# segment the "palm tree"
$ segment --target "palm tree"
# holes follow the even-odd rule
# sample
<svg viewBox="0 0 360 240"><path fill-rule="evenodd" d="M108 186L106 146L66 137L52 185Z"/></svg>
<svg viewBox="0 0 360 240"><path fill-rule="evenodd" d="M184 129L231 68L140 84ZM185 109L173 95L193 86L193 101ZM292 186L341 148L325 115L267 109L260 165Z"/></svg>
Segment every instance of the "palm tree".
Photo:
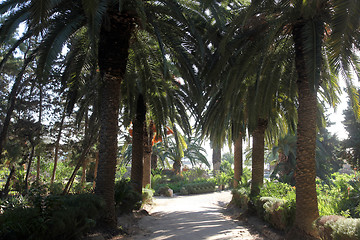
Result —
<svg viewBox="0 0 360 240"><path fill-rule="evenodd" d="M251 2L246 22L256 29L257 27L260 36L254 36L259 44L262 53L284 48L284 42L292 56L283 60L293 59L296 72L296 82L298 96L297 109L298 113L297 140L296 202L297 206L294 227L289 235L297 239L302 239L306 236L310 238L316 235L311 223L318 217L318 212L315 179L315 155L317 108L317 93L318 87L328 84L330 79L336 79L337 74L341 69L348 83L351 88L350 73L351 65L357 66L355 53L358 46L353 35L359 28L359 22L355 20L360 7L355 2L331 1L322 0L310 1L274 1L260 0ZM233 22L234 26L243 25L244 19L241 15L237 23ZM269 61L265 64L274 66L273 61ZM247 59L248 62L254 63L254 61Z"/></svg>
<svg viewBox="0 0 360 240"><path fill-rule="evenodd" d="M37 48L33 49L24 63L25 68L31 60L38 55L38 77L46 79L52 64L68 40L77 32L85 29L89 35L93 52L97 54L98 63L102 80L99 93L101 97L99 107L101 112L100 116L99 153L99 163L97 181L95 192L104 198L106 203L106 213L102 221L112 226L116 225L114 202L114 182L117 148L118 117L120 102L120 88L125 74L130 45L130 39L138 28L146 29L159 41L161 50L164 55L166 51L179 51L174 56L188 69L186 78L194 79L194 70L189 60L190 54L182 49L181 42L191 43L195 39L185 32L196 33L196 28L189 27L190 23L181 6L175 1L158 1L154 2L105 0L99 1L73 1L65 0L44 2L40 1L29 1L7 0L0 5L0 13L7 13L7 17L0 29L0 43L2 44L21 22L27 22L27 30L19 40L13 44L9 52L13 52L19 44L33 36L39 36L40 42ZM169 44L170 48L165 48L165 43Z"/></svg>

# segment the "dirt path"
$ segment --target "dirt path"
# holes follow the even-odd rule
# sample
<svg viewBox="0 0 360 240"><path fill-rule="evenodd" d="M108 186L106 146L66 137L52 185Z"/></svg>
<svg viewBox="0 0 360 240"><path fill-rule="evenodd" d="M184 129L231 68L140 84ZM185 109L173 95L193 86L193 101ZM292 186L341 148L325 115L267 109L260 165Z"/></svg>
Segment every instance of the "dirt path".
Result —
<svg viewBox="0 0 360 240"><path fill-rule="evenodd" d="M126 237L126 239L138 240L142 239L163 240L168 239L174 240L178 239L185 240L196 240L203 239L216 240L214 239L228 240L232 239L237 240L258 240L267 239L256 232L249 225L242 222L232 220L231 218L223 215L226 204L230 202L231 198L231 194L228 190L222 192L218 192L206 194L187 196L176 196L172 198L158 197L155 199L153 207L150 210L150 216L143 217L138 223L139 228L134 235Z"/></svg>

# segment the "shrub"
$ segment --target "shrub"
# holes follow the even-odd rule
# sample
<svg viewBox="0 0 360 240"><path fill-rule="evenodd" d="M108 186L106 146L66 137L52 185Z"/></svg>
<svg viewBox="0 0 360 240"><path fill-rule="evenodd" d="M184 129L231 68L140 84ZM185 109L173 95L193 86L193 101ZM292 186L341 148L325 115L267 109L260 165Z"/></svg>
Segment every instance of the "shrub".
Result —
<svg viewBox="0 0 360 240"><path fill-rule="evenodd" d="M339 216L323 216L316 221L316 225L319 230L320 237L323 239L348 240L355 240L360 238L360 219L346 218Z"/></svg>
<svg viewBox="0 0 360 240"><path fill-rule="evenodd" d="M248 208L249 198L249 192L246 188L242 187L242 188L233 189L232 192L233 197L232 198L231 202L235 204L238 207L244 210L245 212Z"/></svg>
<svg viewBox="0 0 360 240"><path fill-rule="evenodd" d="M115 185L115 201L116 209L118 214L129 213L136 209L140 209L141 205L142 196L134 190L131 184L129 179L120 179L122 180L116 182Z"/></svg>
<svg viewBox="0 0 360 240"><path fill-rule="evenodd" d="M148 204L152 203L154 192L154 190L152 189L148 186L142 189L142 204Z"/></svg>
<svg viewBox="0 0 360 240"><path fill-rule="evenodd" d="M0 239L7 239L11 240L24 239L35 239L39 240L46 239L78 239L85 232L95 225L104 205L103 201L97 196L89 194L81 195L59 196L47 196L41 198L41 204L33 204L33 207L16 207L5 211L0 217Z"/></svg>
<svg viewBox="0 0 360 240"><path fill-rule="evenodd" d="M215 190L215 183L210 181L201 181L199 182L195 182L186 184L184 187L186 190L188 194L196 194L214 192Z"/></svg>
<svg viewBox="0 0 360 240"><path fill-rule="evenodd" d="M58 195L62 194L64 187L62 183L60 182L54 182L56 183L52 183L49 187L49 193L53 195Z"/></svg>
<svg viewBox="0 0 360 240"><path fill-rule="evenodd" d="M296 203L295 198L296 200L295 188L288 184L280 182L271 181L267 181L260 190L259 199L255 203L258 214L276 228L283 230L292 226L295 216Z"/></svg>
<svg viewBox="0 0 360 240"><path fill-rule="evenodd" d="M0 201L0 214L1 214L8 210L16 208L24 208L28 206L29 204L29 200L21 195L18 196L9 196L8 198L1 200Z"/></svg>
<svg viewBox="0 0 360 240"><path fill-rule="evenodd" d="M261 214L264 219L268 222L274 227L278 229L283 230L287 229L293 225L295 214L296 205L295 207L295 200L289 200L287 201L282 199L270 197L261 197L258 202L258 204L262 210Z"/></svg>
<svg viewBox="0 0 360 240"><path fill-rule="evenodd" d="M185 181L191 182L197 180L195 179L203 178L201 179L207 178L209 177L206 170L205 170L201 168L195 168L193 169L189 169L185 171L182 172Z"/></svg>

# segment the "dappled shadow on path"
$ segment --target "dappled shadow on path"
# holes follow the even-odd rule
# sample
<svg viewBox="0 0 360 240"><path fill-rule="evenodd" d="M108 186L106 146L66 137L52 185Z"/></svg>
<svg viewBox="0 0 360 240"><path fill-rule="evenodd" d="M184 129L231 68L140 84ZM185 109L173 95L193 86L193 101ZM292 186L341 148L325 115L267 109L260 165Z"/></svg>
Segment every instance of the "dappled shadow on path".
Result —
<svg viewBox="0 0 360 240"><path fill-rule="evenodd" d="M226 220L222 215L218 206L213 205L209 207L201 207L197 210L193 210L192 206L189 206L189 211L178 211L154 212L152 216L144 217L140 222L140 227L143 226L144 233L133 238L134 239L151 239L158 240L169 239L173 240L180 239L184 240L199 239L245 239L243 240L252 239L265 239L258 236L252 235L246 227L241 226L230 220Z"/></svg>

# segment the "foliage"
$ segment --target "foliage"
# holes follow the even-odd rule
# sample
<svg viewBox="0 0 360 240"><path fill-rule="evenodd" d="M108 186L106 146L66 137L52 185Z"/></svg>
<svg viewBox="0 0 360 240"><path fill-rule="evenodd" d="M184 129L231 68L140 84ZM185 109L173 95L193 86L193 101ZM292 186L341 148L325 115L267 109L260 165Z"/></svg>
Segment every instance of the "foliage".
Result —
<svg viewBox="0 0 360 240"><path fill-rule="evenodd" d="M348 134L348 138L344 140L343 141L343 146L346 152L345 156L344 157L345 159L353 168L360 169L360 137L359 139L360 133L360 123L355 115L353 110L351 101L348 101L348 108L343 111L344 119L343 123L345 129Z"/></svg>
<svg viewBox="0 0 360 240"><path fill-rule="evenodd" d="M324 224L324 228L329 228L331 229L330 233L331 239L340 240L346 239L347 240L355 240L360 238L360 219L346 218L348 219L342 218L341 218L334 221L328 221Z"/></svg>
<svg viewBox="0 0 360 240"><path fill-rule="evenodd" d="M316 147L316 175L322 179L325 180L333 173L339 170L343 162L337 157L340 153L340 142L335 135L330 134L329 131L324 128L320 128L320 131L317 136ZM289 134L279 139L277 145L273 147L270 157L275 163L275 167L270 177L279 181L293 185L295 185L295 180L294 176L296 163L296 139L297 139L295 135Z"/></svg>
<svg viewBox="0 0 360 240"><path fill-rule="evenodd" d="M294 221L296 205L295 199L296 197L295 192L295 188L285 183L267 181L261 189L260 191L259 198L256 203L256 206L260 215L264 217L264 219L269 221L272 225L283 230L290 227Z"/></svg>
<svg viewBox="0 0 360 240"><path fill-rule="evenodd" d="M288 184L280 182L270 181L266 181L266 182L263 186L260 191L259 197L265 197L269 196L280 199L287 200L291 200L295 199L295 188Z"/></svg>
<svg viewBox="0 0 360 240"><path fill-rule="evenodd" d="M204 169L197 167L190 169L186 169L186 167L184 171L184 168L182 174L184 178L185 179L190 182L200 178L208 178L209 176L208 172Z"/></svg>
<svg viewBox="0 0 360 240"><path fill-rule="evenodd" d="M248 208L249 199L251 183L251 173L249 169L248 168L244 168L243 170L243 174L241 177L241 179L237 187L238 188L233 189L232 191L233 197L232 202L234 202L234 204L245 210Z"/></svg>
<svg viewBox="0 0 360 240"><path fill-rule="evenodd" d="M141 203L142 197L133 188L131 184L129 179L122 179L119 181L115 182L115 204L118 214L128 213L134 211L132 210L138 209L141 207Z"/></svg>
<svg viewBox="0 0 360 240"><path fill-rule="evenodd" d="M233 173L232 163L226 160L222 160L221 163L220 168L220 172L223 172L229 174Z"/></svg>
<svg viewBox="0 0 360 240"><path fill-rule="evenodd" d="M229 162L225 160L221 162L220 168L220 172L215 176L216 182L216 184L225 188L233 187L234 175L234 171L230 162Z"/></svg>
<svg viewBox="0 0 360 240"><path fill-rule="evenodd" d="M153 197L155 191L148 186L147 185L144 189L143 187L142 194L142 204L150 204L152 203Z"/></svg>
<svg viewBox="0 0 360 240"><path fill-rule="evenodd" d="M289 228L294 221L296 205L295 198L296 198L295 187L285 183L273 181L267 181L261 189L259 196L254 199L249 199L250 190L249 185L243 184L247 180L243 179L239 187L232 191L233 197L233 202L243 209L247 209L249 201L253 203L258 214L275 227L284 230ZM317 186L318 204L320 216L338 215L340 217L354 217L358 218L360 213L360 184L359 179L352 175L333 173L327 182L317 178ZM355 223L355 221L341 221L335 225L331 225L331 229L336 229L334 232L335 239L348 239L341 237L348 236L356 236Z"/></svg>
<svg viewBox="0 0 360 240"><path fill-rule="evenodd" d="M186 190L188 194L196 194L214 192L215 190L215 183L214 181L202 180L203 181L198 181L190 183L185 184L184 187Z"/></svg>
<svg viewBox="0 0 360 240"><path fill-rule="evenodd" d="M233 154L229 152L228 153L224 153L222 156L222 160L221 160L222 162L225 161L229 162L230 164L234 164L234 154Z"/></svg>
<svg viewBox="0 0 360 240"><path fill-rule="evenodd" d="M199 168L195 168L193 169L188 169L185 171L183 171L183 176L174 174L172 171L165 170L158 173L152 176L152 187L155 191L155 194L163 194L168 188L172 189L174 193L177 193L185 195L190 194L196 194L215 191L215 187L217 183L216 179L210 178L206 170Z"/></svg>
<svg viewBox="0 0 360 240"><path fill-rule="evenodd" d="M231 187L233 183L233 178L234 180L233 174L231 175L227 174L224 172L220 172L215 176L216 182L216 184L222 188L222 189L224 188Z"/></svg>
<svg viewBox="0 0 360 240"><path fill-rule="evenodd" d="M95 195L89 194L80 195L60 196L50 195L31 200L31 205L27 207L20 205L13 208L8 208L0 217L0 239L58 239L78 239L86 231L95 226L96 222L103 208L104 204L102 200Z"/></svg>

